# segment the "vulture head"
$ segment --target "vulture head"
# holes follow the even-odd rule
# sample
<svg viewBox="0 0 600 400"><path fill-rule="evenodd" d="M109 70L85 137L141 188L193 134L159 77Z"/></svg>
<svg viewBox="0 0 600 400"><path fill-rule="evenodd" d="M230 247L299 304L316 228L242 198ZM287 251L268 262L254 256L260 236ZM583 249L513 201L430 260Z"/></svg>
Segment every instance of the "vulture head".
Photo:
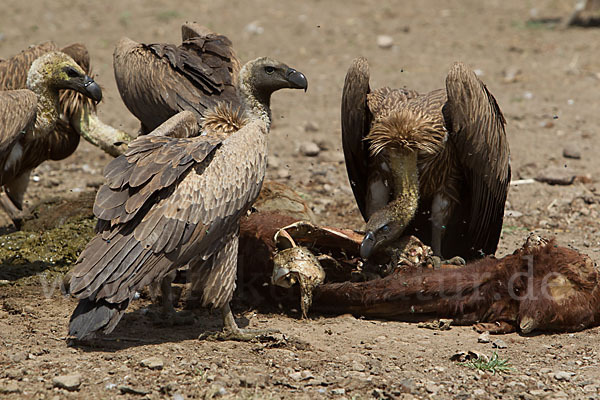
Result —
<svg viewBox="0 0 600 400"><path fill-rule="evenodd" d="M32 64L28 74L27 83L28 87L32 89L49 90L57 92L62 89L71 89L76 91L97 102L102 99L102 92L98 84L84 72L84 71L71 57L64 53L56 51L47 53L36 59Z"/></svg>
<svg viewBox="0 0 600 400"><path fill-rule="evenodd" d="M372 215L367 222L365 235L360 247L360 257L366 260L380 248L384 248L400 237L406 228L402 218L396 218L393 208L387 207L383 207Z"/></svg>
<svg viewBox="0 0 600 400"><path fill-rule="evenodd" d="M240 74L240 83L247 88L258 101L265 105L269 105L271 94L277 90L286 88L307 90L308 85L307 80L304 74L276 60L266 57L261 57L247 63L242 67Z"/></svg>

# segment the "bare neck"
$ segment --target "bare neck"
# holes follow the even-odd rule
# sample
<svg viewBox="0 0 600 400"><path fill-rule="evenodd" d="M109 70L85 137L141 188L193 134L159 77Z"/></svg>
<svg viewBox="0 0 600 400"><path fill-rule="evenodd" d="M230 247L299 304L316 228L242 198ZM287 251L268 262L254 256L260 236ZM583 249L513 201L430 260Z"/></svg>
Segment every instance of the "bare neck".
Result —
<svg viewBox="0 0 600 400"><path fill-rule="evenodd" d="M37 113L34 131L33 132L34 137L43 134L50 132L54 127L59 116L58 110L59 106L59 94L57 90L50 88L37 71L30 71L27 81L28 88L34 92L38 96L37 107Z"/></svg>
<svg viewBox="0 0 600 400"><path fill-rule="evenodd" d="M244 65L240 72L239 83L240 81L239 89L240 95L245 107L248 118L253 119L262 119L266 124L269 129L271 122L270 96L263 96L259 95L249 81L250 73Z"/></svg>
<svg viewBox="0 0 600 400"><path fill-rule="evenodd" d="M418 206L419 194L419 183L417 165L417 153L413 151L409 153L390 152L387 154L393 178L394 198L387 206L396 220L405 226L409 224L416 212Z"/></svg>

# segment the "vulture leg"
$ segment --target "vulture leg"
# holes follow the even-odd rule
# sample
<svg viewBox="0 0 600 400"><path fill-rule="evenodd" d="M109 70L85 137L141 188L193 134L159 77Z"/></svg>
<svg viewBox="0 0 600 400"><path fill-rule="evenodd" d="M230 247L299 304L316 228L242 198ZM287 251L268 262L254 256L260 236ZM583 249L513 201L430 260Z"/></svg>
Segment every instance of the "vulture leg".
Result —
<svg viewBox="0 0 600 400"><path fill-rule="evenodd" d="M209 338L219 340L251 341L255 339L260 339L260 337L271 335L278 332L275 330L259 330L243 329L238 327L233 316L233 314L228 303L221 309L223 317L224 327L223 331L208 336L204 335L200 338Z"/></svg>
<svg viewBox="0 0 600 400"><path fill-rule="evenodd" d="M23 205L24 195L28 186L31 170L27 170L17 177L9 184L5 186L6 195L0 196L0 205L7 213L13 222L16 228L20 230L23 216Z"/></svg>
<svg viewBox="0 0 600 400"><path fill-rule="evenodd" d="M176 277L177 270L173 270L162 279L159 284L153 283L151 291L155 294L159 293L158 286L160 286L160 302L161 312L158 314L151 314L151 318L158 324L162 326L187 325L194 324L195 320L192 312L187 310L179 312L176 311L173 305L174 300L172 283ZM158 303L157 299L153 298L153 302Z"/></svg>
<svg viewBox="0 0 600 400"><path fill-rule="evenodd" d="M435 269L439 268L442 264L461 265L467 265L464 259L458 256L453 257L447 260L442 259L442 242L447 223L448 223L451 211L451 202L441 194L438 193L434 196L431 213L432 239L432 248L434 255L431 259Z"/></svg>

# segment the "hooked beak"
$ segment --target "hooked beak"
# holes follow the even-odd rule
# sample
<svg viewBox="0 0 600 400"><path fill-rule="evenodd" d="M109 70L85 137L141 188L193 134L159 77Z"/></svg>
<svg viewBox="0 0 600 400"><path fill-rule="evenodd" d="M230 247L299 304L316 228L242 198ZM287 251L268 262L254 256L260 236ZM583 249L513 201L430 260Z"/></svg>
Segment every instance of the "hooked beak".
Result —
<svg viewBox="0 0 600 400"><path fill-rule="evenodd" d="M298 89L302 89L306 92L308 85L307 80L304 74L294 69L290 68L287 72L286 76L288 81L291 85L291 88Z"/></svg>
<svg viewBox="0 0 600 400"><path fill-rule="evenodd" d="M365 261L369 258L373 251L376 243L374 234L372 231L368 231L365 235L361 244L360 249L360 255Z"/></svg>
<svg viewBox="0 0 600 400"><path fill-rule="evenodd" d="M86 75L84 78L84 81L80 91L83 94L87 96L97 103L101 101L102 97L102 91L100 87L93 79Z"/></svg>

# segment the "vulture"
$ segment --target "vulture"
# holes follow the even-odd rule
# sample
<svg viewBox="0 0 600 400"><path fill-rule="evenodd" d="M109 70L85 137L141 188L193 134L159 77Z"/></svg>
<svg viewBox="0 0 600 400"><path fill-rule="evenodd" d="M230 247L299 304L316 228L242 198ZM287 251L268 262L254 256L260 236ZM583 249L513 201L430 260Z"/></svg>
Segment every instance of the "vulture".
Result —
<svg viewBox="0 0 600 400"><path fill-rule="evenodd" d="M505 119L495 99L475 73L462 63L454 63L446 77L446 88L422 94L412 90L387 88L370 90L368 61L364 58L357 58L352 63L347 73L343 90L341 110L342 138L345 161L351 186L360 211L366 222L366 232L361 245L361 257L366 259L371 256L384 254L386 249L392 248L401 235L413 234L431 247L438 258L458 256L468 260L495 253L501 232L505 202L511 174L509 162L509 149L505 132Z"/></svg>
<svg viewBox="0 0 600 400"><path fill-rule="evenodd" d="M5 188L6 196L0 197L0 203L12 219L16 227L20 227L23 198L28 184L31 171L47 159L61 159L72 153L77 145L78 138L74 139L68 135L69 129L56 129L60 117L59 100L59 90L70 89L78 92L96 102L100 101L102 97L101 89L69 55L55 50L44 53L32 62L27 74L26 83L27 89L6 90L0 91L0 184ZM1 62L2 76L3 87L22 86L17 80L21 78L13 69L17 64L10 60Z"/></svg>
<svg viewBox="0 0 600 400"><path fill-rule="evenodd" d="M93 213L98 217L97 234L84 249L71 272L69 292L80 300L70 319L69 334L78 339L91 338L97 332L110 333L116 326L137 290L153 282L158 282L175 269L187 265L197 274L194 281L202 283L202 304L222 311L224 326L223 338L249 340L255 335L237 327L229 305L235 286L240 219L258 196L266 170L267 138L271 120L270 97L274 91L284 88L307 89L307 80L303 74L273 59L259 58L245 64L240 70L237 87L247 123L233 135L227 137L192 133L203 130L196 116L192 111L182 111L169 119L148 135L141 135L129 145L128 151L108 164L105 170L106 184L97 192Z"/></svg>
<svg viewBox="0 0 600 400"><path fill-rule="evenodd" d="M182 44L178 46L171 44L143 44L135 42L128 38L122 38L117 45L113 57L114 72L117 85L124 103L131 112L141 123L140 134L147 134L172 116L183 110L191 111L203 124L203 133L211 134L211 128L215 128L218 132L230 133L238 130L244 121L240 111L241 101L236 89L240 63L232 47L232 43L227 37L212 32L206 28L195 23L187 23L182 26Z"/></svg>

